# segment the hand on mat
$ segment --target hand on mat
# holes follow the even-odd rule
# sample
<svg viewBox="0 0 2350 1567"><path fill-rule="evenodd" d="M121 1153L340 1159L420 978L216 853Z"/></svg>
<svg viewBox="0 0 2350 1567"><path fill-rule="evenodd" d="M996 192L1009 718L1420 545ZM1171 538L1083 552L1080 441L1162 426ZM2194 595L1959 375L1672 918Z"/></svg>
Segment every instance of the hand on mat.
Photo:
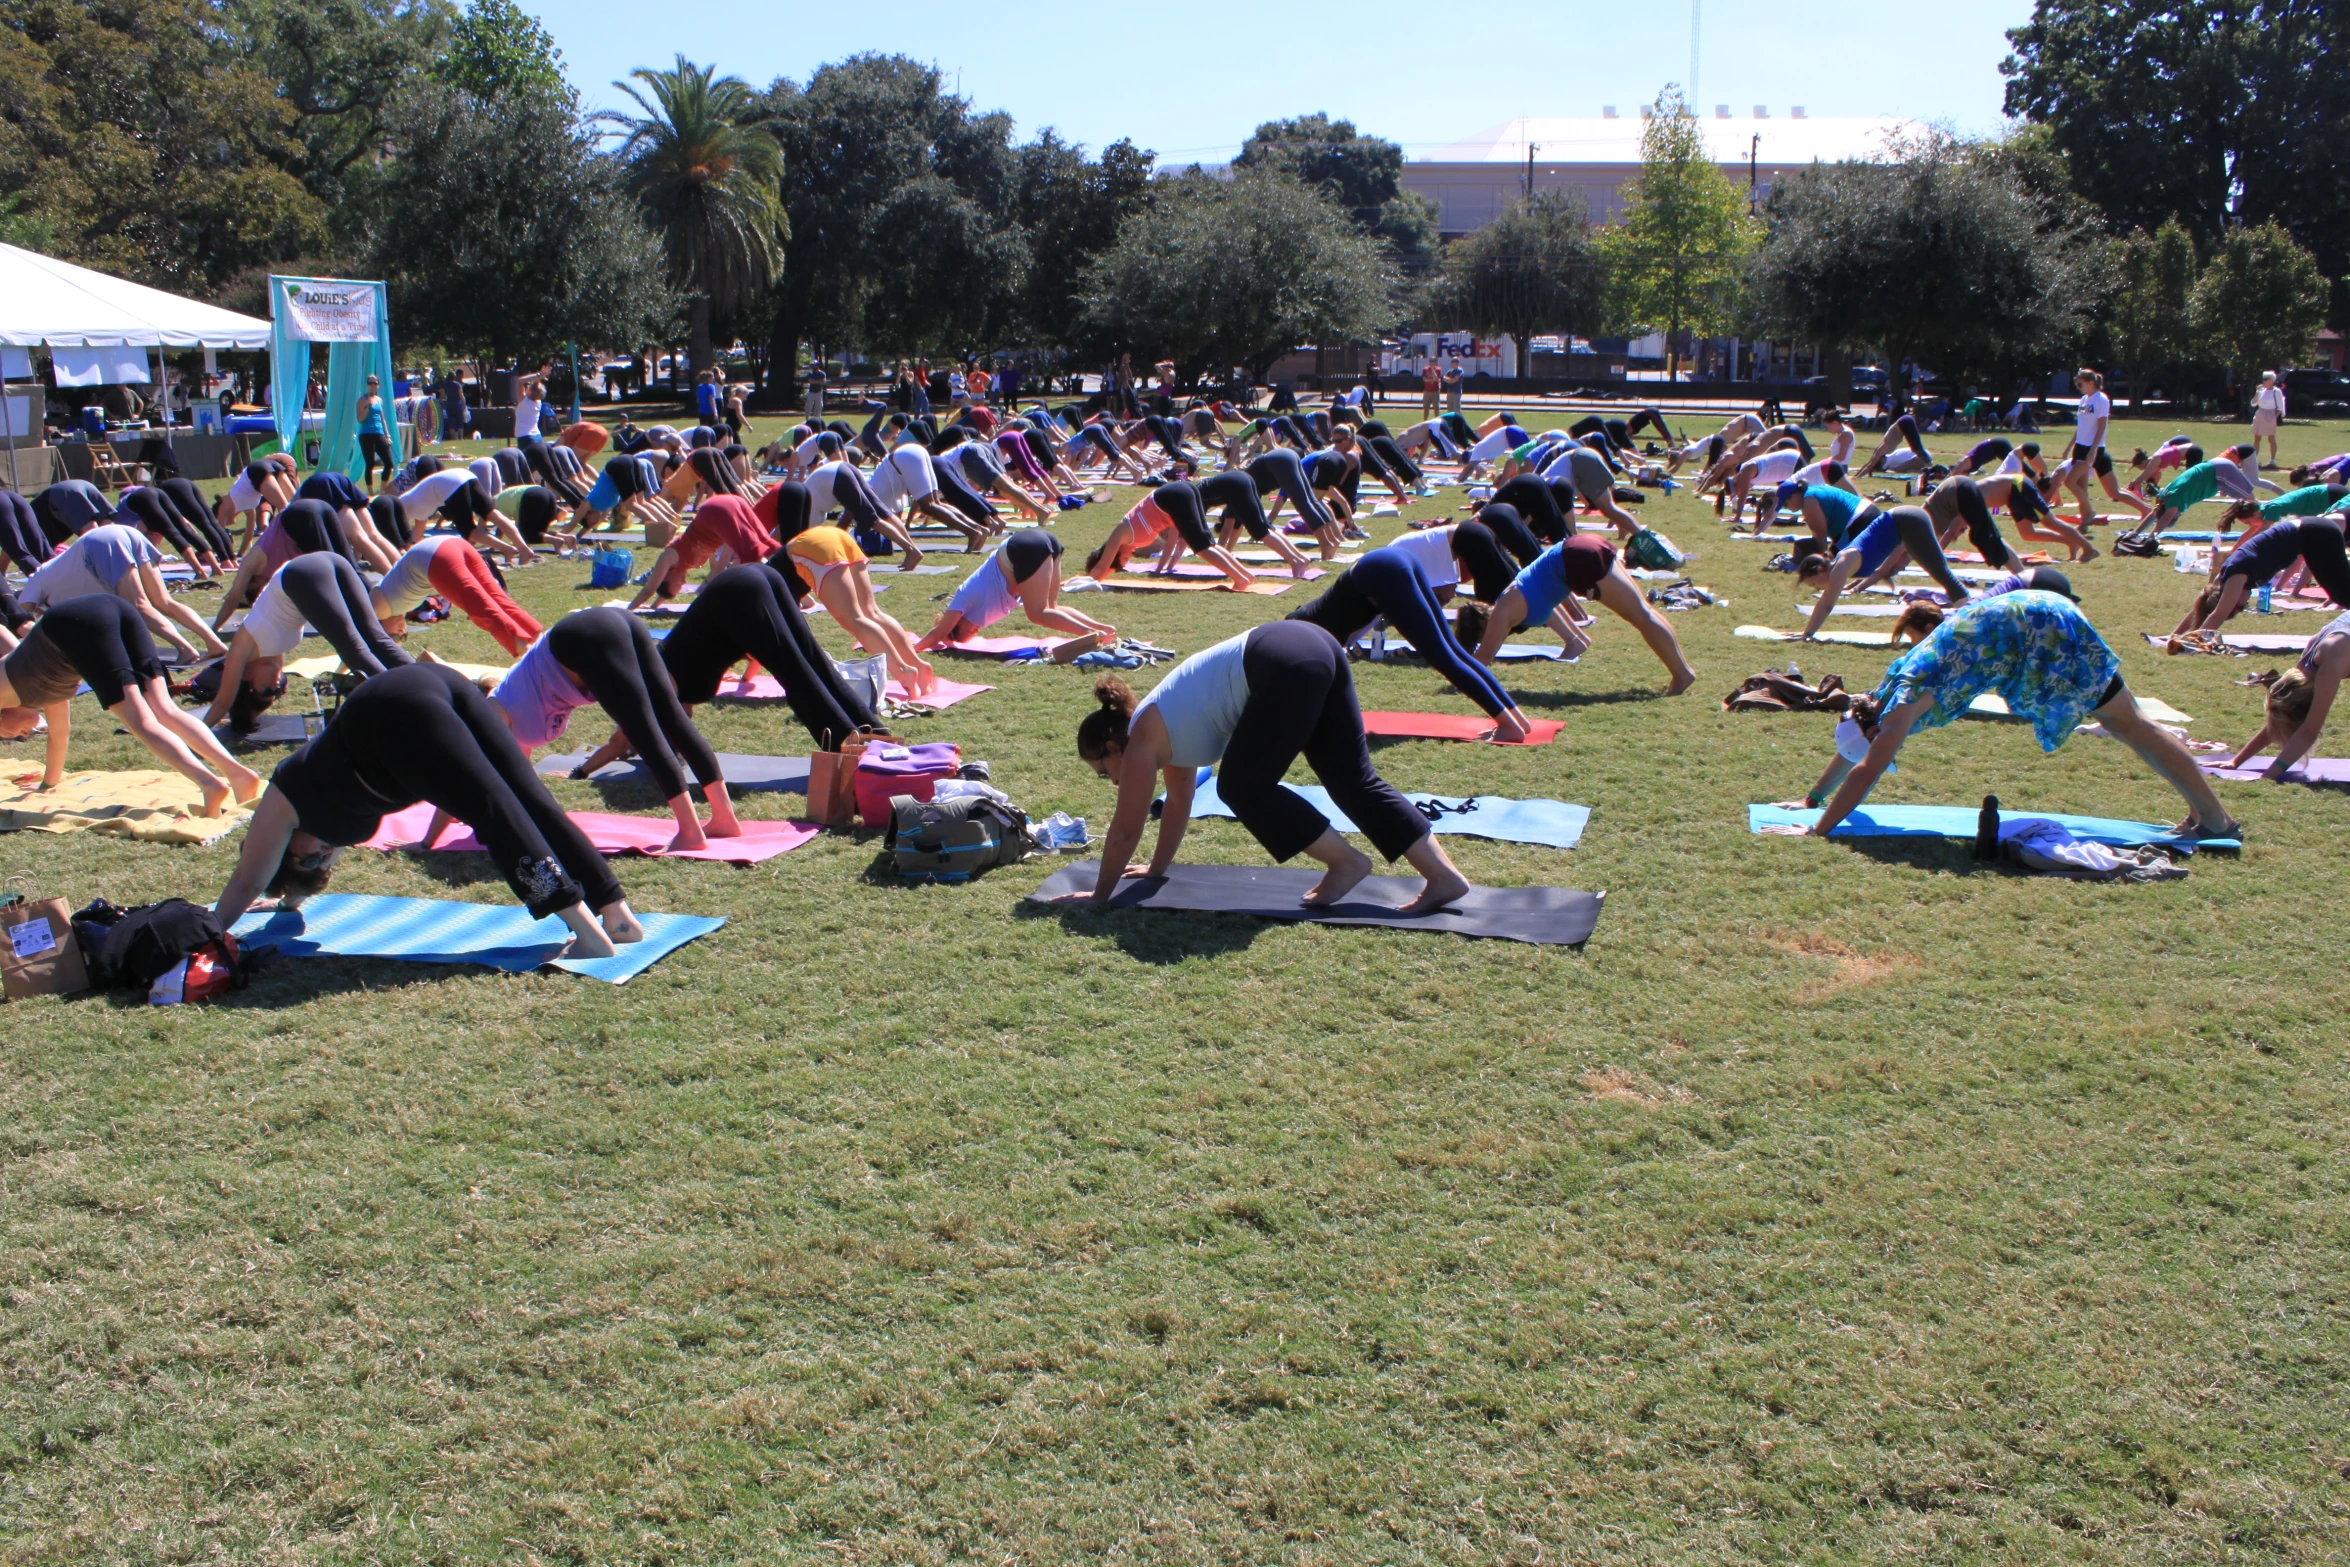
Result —
<svg viewBox="0 0 2350 1567"><path fill-rule="evenodd" d="M1772 802L1773 809L1793 811L1809 810L1815 808L1813 802L1805 798Z"/></svg>
<svg viewBox="0 0 2350 1567"><path fill-rule="evenodd" d="M18 787L31 791L41 791L51 787L44 782L44 774L37 771L14 777L13 781Z"/></svg>
<svg viewBox="0 0 2350 1567"><path fill-rule="evenodd" d="M1813 836L1813 828L1791 824L1772 824L1761 827L1759 831L1762 835L1781 836Z"/></svg>

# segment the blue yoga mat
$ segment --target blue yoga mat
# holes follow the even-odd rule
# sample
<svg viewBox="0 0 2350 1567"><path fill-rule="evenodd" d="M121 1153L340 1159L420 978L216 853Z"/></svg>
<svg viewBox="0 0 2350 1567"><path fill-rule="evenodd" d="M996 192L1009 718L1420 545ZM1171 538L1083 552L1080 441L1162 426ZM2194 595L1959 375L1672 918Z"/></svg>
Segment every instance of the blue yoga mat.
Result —
<svg viewBox="0 0 2350 1567"><path fill-rule="evenodd" d="M1832 831L1829 837L1930 837L1974 839L1979 827L1979 807L1883 805L1858 809ZM2241 848L2236 839L2183 839L2161 825L2039 811L2002 810L2003 823L2032 817L2057 822L2080 840L2120 848L2151 845L2190 853L2196 847ZM1750 832L1777 825L1811 826L1821 813L1811 810L1788 810L1766 804L1749 804Z"/></svg>
<svg viewBox="0 0 2350 1567"><path fill-rule="evenodd" d="M301 910L248 912L232 929L248 945L273 945L288 957L370 957L439 964L476 964L509 972L528 972L549 964L585 976L621 985L688 943L723 926L725 919L658 913L638 914L648 936L607 959L554 959L571 933L557 917L536 920L516 906L347 894L328 894L309 900Z"/></svg>
<svg viewBox="0 0 2350 1567"><path fill-rule="evenodd" d="M1431 823L1433 832L1566 849L1577 844L1591 813L1585 806L1548 800L1517 800L1475 796L1477 803L1468 813L1447 813ZM1322 812L1342 834L1360 831L1336 806L1321 786L1289 784L1289 788ZM1221 800L1213 776L1203 776L1195 789L1192 816L1233 818L1234 814ZM1417 804L1427 802L1449 807L1464 804L1466 798L1407 792L1406 798Z"/></svg>
<svg viewBox="0 0 2350 1567"><path fill-rule="evenodd" d="M1496 661L1529 660L1546 660L1572 664L1578 661L1566 655L1563 644L1548 646L1529 643L1505 643L1496 652ZM1374 657L1372 644L1368 638L1358 639L1354 645L1356 651L1379 662L1389 662L1409 659L1422 664L1426 662L1410 644L1399 637L1389 640L1384 654Z"/></svg>

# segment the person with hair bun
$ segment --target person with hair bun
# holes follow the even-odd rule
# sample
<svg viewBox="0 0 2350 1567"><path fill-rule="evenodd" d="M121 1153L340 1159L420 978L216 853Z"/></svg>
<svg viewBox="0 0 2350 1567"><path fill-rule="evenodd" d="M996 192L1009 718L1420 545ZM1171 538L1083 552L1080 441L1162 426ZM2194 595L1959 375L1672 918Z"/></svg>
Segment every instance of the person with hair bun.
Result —
<svg viewBox="0 0 2350 1567"><path fill-rule="evenodd" d="M1405 859L1427 882L1403 912L1431 913L1463 895L1470 885L1433 837L1428 820L1374 770L1345 652L1333 636L1317 624L1284 620L1262 625L1185 659L1140 701L1123 680L1108 676L1094 686L1097 707L1077 727L1077 752L1099 775L1117 784L1117 805L1104 842L1093 903L1106 905L1125 876L1164 876L1181 846L1200 769L1215 766L1221 799L1277 863L1304 853L1327 867L1326 875L1301 901L1316 908L1334 905L1375 868L1369 857L1349 844L1322 813L1280 782L1301 753L1337 806L1389 861ZM1163 779L1165 797L1156 844L1146 870L1129 867Z"/></svg>
<svg viewBox="0 0 2350 1567"><path fill-rule="evenodd" d="M2241 768L2273 744L2280 749L2264 775L2271 782L2284 782L2291 767L2309 754L2321 736L2343 678L2350 670L2350 612L2337 617L2309 640L2297 664L2272 681L2267 691L2263 726L2230 761L2229 768Z"/></svg>

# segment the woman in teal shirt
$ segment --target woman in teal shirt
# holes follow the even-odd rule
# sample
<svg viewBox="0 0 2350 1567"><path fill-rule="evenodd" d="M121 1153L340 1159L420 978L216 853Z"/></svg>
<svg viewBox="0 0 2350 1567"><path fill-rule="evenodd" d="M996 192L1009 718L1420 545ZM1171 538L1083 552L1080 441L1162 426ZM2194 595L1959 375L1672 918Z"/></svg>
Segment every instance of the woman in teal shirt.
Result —
<svg viewBox="0 0 2350 1567"><path fill-rule="evenodd" d="M373 374L366 378L366 389L357 406L359 443L365 462L363 485L373 488L379 468L388 481L395 467L384 402L380 394L380 379Z"/></svg>

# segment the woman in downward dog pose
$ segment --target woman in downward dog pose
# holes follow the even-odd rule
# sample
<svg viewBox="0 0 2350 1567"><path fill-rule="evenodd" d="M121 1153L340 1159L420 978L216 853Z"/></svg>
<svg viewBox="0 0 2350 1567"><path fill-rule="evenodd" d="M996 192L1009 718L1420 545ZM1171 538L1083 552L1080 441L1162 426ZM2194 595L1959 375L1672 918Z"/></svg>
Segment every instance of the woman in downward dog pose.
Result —
<svg viewBox="0 0 2350 1567"><path fill-rule="evenodd" d="M526 754L561 739L573 712L593 702L603 707L644 764L679 825L671 849L706 848L708 836L742 836L716 754L690 720L654 640L640 618L610 606L578 610L555 623L489 691ZM689 766L712 808L707 831L697 817L684 775ZM434 842L444 818L438 813L424 841Z"/></svg>
<svg viewBox="0 0 2350 1567"><path fill-rule="evenodd" d="M558 915L573 932L566 957L612 957L616 943L640 942L645 935L609 865L536 777L498 707L476 685L443 665L413 664L371 679L345 701L326 731L279 764L248 828L236 868L215 906L223 924L232 924L266 892L288 910L325 889L340 849L372 839L388 814L425 802L472 827L504 879L535 918Z"/></svg>
<svg viewBox="0 0 2350 1567"><path fill-rule="evenodd" d="M1199 768L1217 766L1219 795L1278 863L1304 852L1328 871L1302 902L1320 908L1336 904L1374 868L1370 858L1348 844L1323 815L1280 781L1301 754L1339 807L1387 860L1406 859L1427 883L1403 912L1428 914L1459 898L1470 886L1433 837L1428 820L1374 771L1346 655L1321 626L1277 620L1218 644L1180 663L1140 703L1122 680L1106 677L1094 686L1098 707L1078 725L1077 752L1098 774L1117 783L1116 810L1103 846L1093 903L1105 906L1128 875L1165 876L1184 837ZM1145 871L1129 867L1162 779L1166 794L1154 851Z"/></svg>
<svg viewBox="0 0 2350 1567"><path fill-rule="evenodd" d="M673 598L685 590L689 572L708 563L720 571L732 565L762 560L779 548L778 540L769 532L750 503L731 495L719 495L702 502L685 531L665 546L628 609Z"/></svg>
<svg viewBox="0 0 2350 1567"><path fill-rule="evenodd" d="M2195 837L2231 838L2241 835L2197 763L2175 736L2143 717L2121 678L2119 661L2070 599L2048 592L2018 590L1966 604L1950 612L1932 635L1894 658L1875 693L1853 699L1848 725L1839 725L1838 755L1802 801L1781 802L1784 809L1824 808L1812 827L1765 828L1783 834L1825 836L1862 804L1912 731L1952 723L1979 695L1996 691L2015 715L2028 718L2045 753L2054 751L2091 715L2183 796L2191 811L2180 832Z"/></svg>
<svg viewBox="0 0 2350 1567"><path fill-rule="evenodd" d="M273 575L232 637L220 670L218 688L203 722L215 726L227 719L240 732L249 730L284 687L283 661L301 644L306 626L317 630L352 672L366 679L414 661L387 633L375 612L367 586L350 562L329 551L298 556Z"/></svg>
<svg viewBox="0 0 2350 1567"><path fill-rule="evenodd" d="M1206 522L1206 506L1199 487L1186 479L1163 485L1138 501L1112 530L1108 539L1087 557L1086 573L1097 581L1106 581L1138 553L1165 538L1156 574L1168 576L1186 547L1224 573L1231 590L1244 591L1254 582L1254 575L1211 535ZM1219 478L1237 478L1254 490L1246 475L1226 475Z"/></svg>
<svg viewBox="0 0 2350 1567"><path fill-rule="evenodd" d="M403 553L371 593L377 617L394 637L405 635L405 615L436 592L494 639L510 657L518 657L542 634L542 625L507 594L475 546L457 535L430 535Z"/></svg>
<svg viewBox="0 0 2350 1567"><path fill-rule="evenodd" d="M1489 665L1512 630L1548 624L1560 637L1571 655L1578 656L1590 645L1566 607L1577 597L1594 597L1632 626L1672 675L1666 694L1676 697L1690 688L1698 678L1686 659L1671 626L1647 602L1623 568L1614 545L1591 535L1574 535L1545 549L1532 565L1524 567L1491 607L1464 603L1459 612L1458 635L1465 641L1473 638L1479 660Z"/></svg>
<svg viewBox="0 0 2350 1567"><path fill-rule="evenodd" d="M927 635L915 645L922 652L968 640L1009 615L1015 605L1023 609L1029 622L1045 630L1061 632L1085 642L1085 650L1116 640L1116 628L1058 603L1063 541L1041 527L1015 531L964 581Z"/></svg>
<svg viewBox="0 0 2350 1567"><path fill-rule="evenodd" d="M2291 767L2309 755L2322 734L2345 673L2350 675L2350 612L2337 617L2309 640L2295 667L2278 677L2267 689L2263 726L2230 761L2229 768L2243 768L2273 744L2280 750L2264 775L2270 782L2285 782Z"/></svg>
<svg viewBox="0 0 2350 1567"><path fill-rule="evenodd" d="M1496 739L1519 742L1532 732L1532 724L1486 665L1470 655L1456 639L1443 614L1435 591L1412 549L1390 546L1370 551L1340 573L1316 599L1292 612L1286 619L1318 625L1347 647L1377 620L1384 618L1419 654L1465 696L1496 720ZM1457 581L1457 569L1447 574Z"/></svg>
<svg viewBox="0 0 2350 1567"><path fill-rule="evenodd" d="M30 734L44 716L48 724L42 789L55 789L63 783L69 742L71 702L80 684L88 683L101 706L148 749L204 792L204 816L218 816L230 801L248 802L260 792L260 778L228 754L214 735L172 699L163 667L147 627L130 604L112 594L90 594L54 605L19 638L0 628L0 739L18 739Z"/></svg>
<svg viewBox="0 0 2350 1567"><path fill-rule="evenodd" d="M868 653L886 654L891 675L909 699L919 700L935 688L938 676L916 649L915 640L898 621L880 609L870 579L866 555L848 532L835 526L810 526L792 537L769 563L793 576Z"/></svg>
<svg viewBox="0 0 2350 1567"><path fill-rule="evenodd" d="M2336 605L2350 606L2350 562L2345 553L2345 526L2350 517L2330 514L2279 521L2245 537L2220 565L2216 601L2194 631L2215 632L2241 609L2249 595L2300 560L2305 561L2307 575L2317 581Z"/></svg>

